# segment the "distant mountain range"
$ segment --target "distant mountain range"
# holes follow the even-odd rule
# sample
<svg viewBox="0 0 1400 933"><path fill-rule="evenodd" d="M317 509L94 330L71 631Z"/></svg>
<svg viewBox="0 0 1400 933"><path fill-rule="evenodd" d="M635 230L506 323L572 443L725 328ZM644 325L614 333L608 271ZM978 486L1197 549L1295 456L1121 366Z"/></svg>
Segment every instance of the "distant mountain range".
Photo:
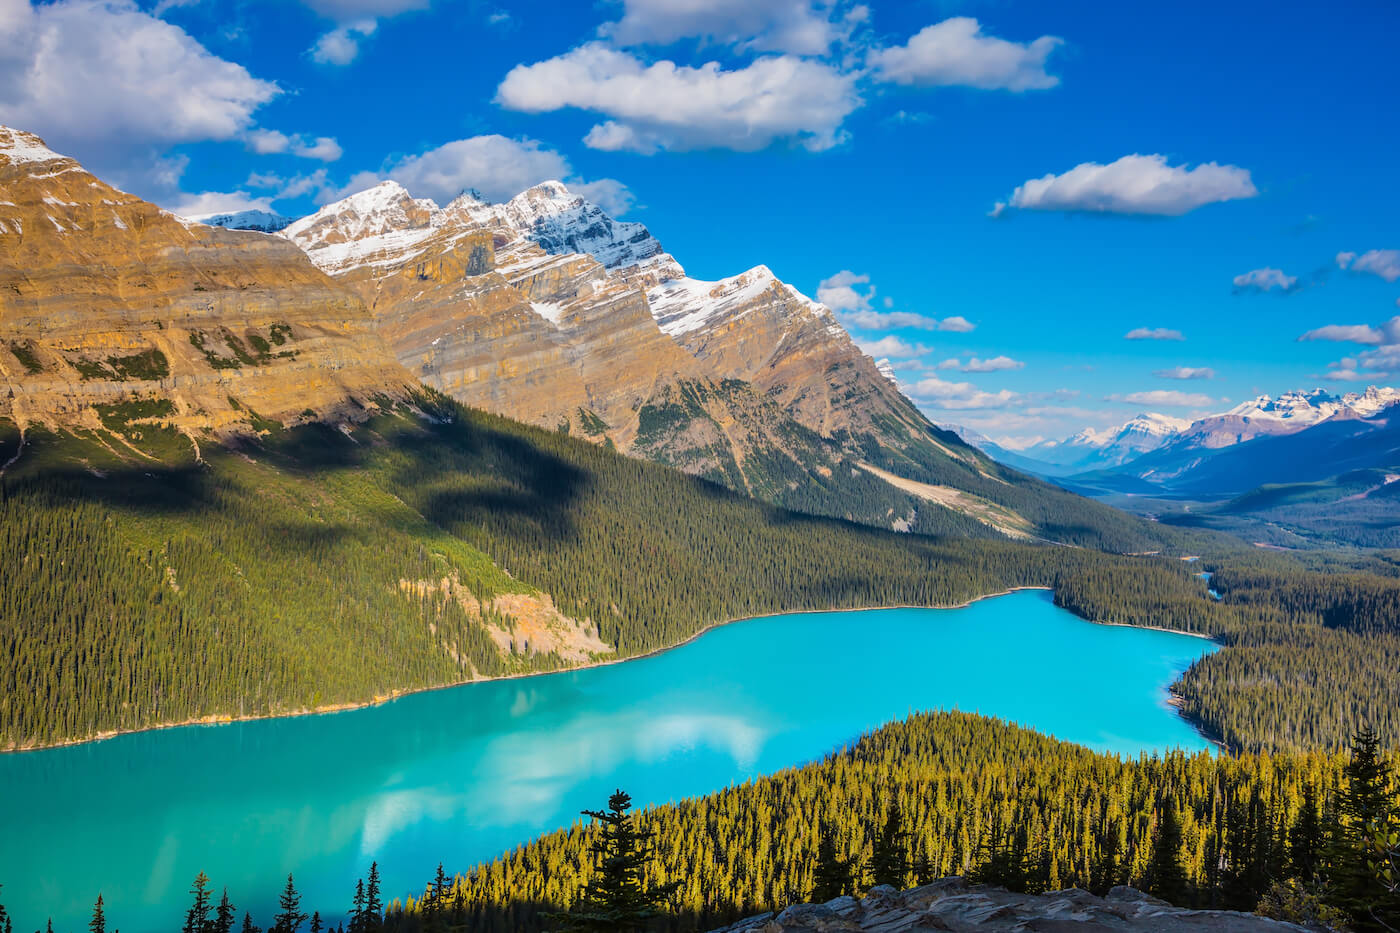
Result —
<svg viewBox="0 0 1400 933"><path fill-rule="evenodd" d="M1262 543L1301 547L1316 542L1398 547L1400 543L1400 389L1370 386L1364 392L1335 395L1320 389L1257 397L1221 413L1188 423L1158 415L1142 415L1115 429L1082 432L1062 442L1039 444L1023 452L1006 451L975 432L960 431L964 440L1010 466L1051 477L1065 488L1168 522L1226 530Z"/></svg>
<svg viewBox="0 0 1400 933"><path fill-rule="evenodd" d="M1043 441L1020 451L1011 451L974 432L951 426L963 439L1002 462L1042 475L1062 477L1106 471L1139 478L1154 483L1169 483L1213 452L1260 438L1291 435L1331 420L1368 419L1400 401L1400 389L1370 386L1364 392L1335 395L1319 388L1289 392L1276 397L1262 395L1222 412L1192 421L1155 413L1143 413L1116 427L1100 430L1089 428L1061 441Z"/></svg>

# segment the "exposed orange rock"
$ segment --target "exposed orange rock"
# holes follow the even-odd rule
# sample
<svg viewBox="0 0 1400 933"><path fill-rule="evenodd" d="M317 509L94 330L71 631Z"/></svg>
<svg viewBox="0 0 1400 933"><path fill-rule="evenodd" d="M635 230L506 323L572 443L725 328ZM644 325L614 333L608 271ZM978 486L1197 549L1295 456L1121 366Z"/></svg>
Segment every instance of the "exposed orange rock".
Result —
<svg viewBox="0 0 1400 933"><path fill-rule="evenodd" d="M354 416L384 397L404 397L413 381L375 334L361 299L314 267L291 243L257 233L225 230L188 222L96 179L76 162L51 151L34 135L0 126L0 414L21 424L98 427L96 406L156 398L169 401L171 410L160 419L188 432L227 433L248 430L252 413L286 423L313 414Z"/></svg>

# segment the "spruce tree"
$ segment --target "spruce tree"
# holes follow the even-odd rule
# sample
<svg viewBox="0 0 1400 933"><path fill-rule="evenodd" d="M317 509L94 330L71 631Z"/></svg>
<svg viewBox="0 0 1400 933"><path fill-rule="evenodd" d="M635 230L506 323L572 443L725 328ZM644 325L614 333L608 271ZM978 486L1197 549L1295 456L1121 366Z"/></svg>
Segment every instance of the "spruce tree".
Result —
<svg viewBox="0 0 1400 933"><path fill-rule="evenodd" d="M850 860L838 854L835 833L831 826L823 826L821 833L816 861L813 871L813 887L809 897L811 902L820 904L844 895L855 894L854 868Z"/></svg>
<svg viewBox="0 0 1400 933"><path fill-rule="evenodd" d="M322 933L322 922L318 911L314 911L312 915L309 929L311 933Z"/></svg>
<svg viewBox="0 0 1400 933"><path fill-rule="evenodd" d="M352 901L352 910L350 916L349 927L350 933L361 933L365 930L366 914L365 884L363 879L358 879L356 887L356 891Z"/></svg>
<svg viewBox="0 0 1400 933"><path fill-rule="evenodd" d="M1151 857L1148 867L1149 893L1176 905L1184 905L1187 893L1187 879L1181 857L1182 831L1174 800L1168 798L1163 801L1157 827L1153 837Z"/></svg>
<svg viewBox="0 0 1400 933"><path fill-rule="evenodd" d="M430 884L422 902L423 928L426 933L445 933L448 927L448 919L447 914L451 883L444 870L443 863L439 863L434 878Z"/></svg>
<svg viewBox="0 0 1400 933"><path fill-rule="evenodd" d="M306 914L300 910L300 896L295 889L293 876L289 874L285 888L279 899L280 913L276 915L270 933L296 933L301 924L308 919Z"/></svg>
<svg viewBox="0 0 1400 933"><path fill-rule="evenodd" d="M250 913L245 912L241 928L241 933L262 933L261 929L253 923Z"/></svg>
<svg viewBox="0 0 1400 933"><path fill-rule="evenodd" d="M213 926L215 933L232 933L235 920L235 912L234 907L229 898L226 886L222 893L221 899L216 909L215 920Z"/></svg>
<svg viewBox="0 0 1400 933"><path fill-rule="evenodd" d="M646 868L653 856L652 843L654 832L637 829L631 812L631 797L619 789L609 799L607 811L582 811L602 827L597 838L589 847L596 860L595 878L582 891L578 902L566 913L547 916L559 930L586 933L593 931L642 931L659 912L661 904L679 888L679 882L649 887L645 885Z"/></svg>
<svg viewBox="0 0 1400 933"><path fill-rule="evenodd" d="M872 853L868 867L873 885L888 885L898 889L904 889L912 869L909 853L909 843L910 833L904 829L903 818L897 804L891 801L887 809L884 826L872 844Z"/></svg>
<svg viewBox="0 0 1400 933"><path fill-rule="evenodd" d="M100 892L95 903L94 903L92 915L89 925L89 929L90 933L106 933L105 917L102 896Z"/></svg>
<svg viewBox="0 0 1400 933"><path fill-rule="evenodd" d="M1355 733L1349 761L1344 771L1345 783L1340 796L1340 823L1331 848L1330 897L1332 904L1350 916L1357 931L1393 929L1400 925L1400 898L1388 888L1376 868L1375 838L1396 828L1396 804L1392 796L1390 766L1383 760L1378 736L1368 728Z"/></svg>
<svg viewBox="0 0 1400 933"><path fill-rule="evenodd" d="M12 922L2 902L0 904L0 933L10 933ZM3 885L0 885L0 889L3 889Z"/></svg>
<svg viewBox="0 0 1400 933"><path fill-rule="evenodd" d="M181 933L210 933L210 896L207 888L210 881L204 872L200 871L195 878L190 892L194 897L193 904L187 912L186 921Z"/></svg>
<svg viewBox="0 0 1400 933"><path fill-rule="evenodd" d="M383 905L380 895L380 876L376 861L371 864L365 891L365 910L363 931L374 931L379 929L383 921Z"/></svg>
<svg viewBox="0 0 1400 933"><path fill-rule="evenodd" d="M1288 836L1289 851L1288 856L1289 874L1306 884L1316 881L1321 873L1326 840L1321 820L1316 785L1310 782L1305 786L1298 814Z"/></svg>

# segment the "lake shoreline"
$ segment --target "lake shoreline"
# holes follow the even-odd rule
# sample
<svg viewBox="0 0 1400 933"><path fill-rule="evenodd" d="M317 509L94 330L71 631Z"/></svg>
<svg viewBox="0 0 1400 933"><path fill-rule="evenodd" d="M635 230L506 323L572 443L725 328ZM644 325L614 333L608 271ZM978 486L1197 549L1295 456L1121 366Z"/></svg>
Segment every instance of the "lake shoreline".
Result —
<svg viewBox="0 0 1400 933"><path fill-rule="evenodd" d="M967 608L975 603L1027 591L1054 591L1050 586L1028 585L977 596L956 604L931 606L927 605L897 604L874 606L785 610L764 615L736 617L708 624L680 642L635 655L597 660L555 670L522 672L429 686L394 690L365 701L350 701L294 710L245 715L218 714L119 730L108 730L85 737L52 742L0 747L0 755L43 751L92 744L129 735L194 726L216 726L276 719L332 714L376 707L409 696L485 683L564 674L651 658L685 647L711 631L740 622L791 615L864 612L902 609L955 610ZM1091 620L1075 614L1076 618L1094 625L1161 631L1216 641L1212 636L1161 627ZM1206 739L1224 749L1224 745L1208 734L1199 724L1182 714L1178 706L1178 714Z"/></svg>

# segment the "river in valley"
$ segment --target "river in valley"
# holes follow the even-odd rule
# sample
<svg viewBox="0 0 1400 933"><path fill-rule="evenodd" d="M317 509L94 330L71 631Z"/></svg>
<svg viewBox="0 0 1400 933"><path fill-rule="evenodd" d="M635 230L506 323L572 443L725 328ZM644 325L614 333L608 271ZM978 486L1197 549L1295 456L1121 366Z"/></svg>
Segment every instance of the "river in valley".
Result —
<svg viewBox="0 0 1400 933"><path fill-rule="evenodd" d="M261 926L267 927L288 872L294 871L305 909L337 915L348 908L355 881L378 859L389 898L420 890L439 862L455 873L575 819L580 808L601 808L614 787L628 790L639 805L677 800L821 757L880 725L918 710L955 708L995 716L1100 750L1133 755L1172 748L1205 749L1209 744L1168 705L1167 687L1192 661L1216 649L1208 640L1159 631L1089 624L1054 606L1047 591L1023 591L948 610L901 609L782 615L720 626L683 647L643 659L567 673L476 684L412 695L381 706L340 713L145 732L85 745L0 756L0 892L19 930L41 929L50 915L58 933L85 929L91 902L102 892L110 928L139 933L180 929L192 878L202 870Z"/></svg>

